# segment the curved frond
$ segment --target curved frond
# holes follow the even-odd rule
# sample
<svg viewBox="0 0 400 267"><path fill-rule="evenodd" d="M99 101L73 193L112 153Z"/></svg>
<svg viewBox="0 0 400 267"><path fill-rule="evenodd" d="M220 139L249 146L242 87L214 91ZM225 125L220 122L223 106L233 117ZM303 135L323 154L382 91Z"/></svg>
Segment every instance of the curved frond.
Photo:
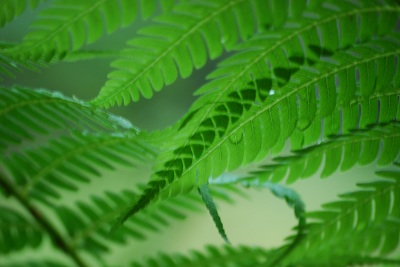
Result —
<svg viewBox="0 0 400 267"><path fill-rule="evenodd" d="M103 168L113 169L116 164L120 164L131 166L138 160L144 160L154 156L154 152L147 147L134 133L106 134L93 134L76 132L68 136L61 136L45 145L34 148L26 148L21 152L17 153L13 153L8 157L0 157L0 166L7 169L14 182L20 189L22 194L48 203L48 198L60 198L60 190L68 190L77 191L83 183L89 183L93 177L100 176L100 170Z"/></svg>
<svg viewBox="0 0 400 267"><path fill-rule="evenodd" d="M24 38L22 43L5 51L7 54L16 55L22 58L41 59L48 61L61 58L70 51L74 51L80 48L85 44L89 44L98 40L105 32L109 34L115 31L121 26L126 26L132 23L139 12L146 18L155 12L157 2L163 2L165 6L170 6L172 0L151 0L147 1L133 0L87 0L83 1L77 0L60 0L50 2L49 7L40 12L39 17L32 25L32 29ZM140 10L138 6L140 2Z"/></svg>
<svg viewBox="0 0 400 267"><path fill-rule="evenodd" d="M294 151L294 155L274 158L275 164L261 166L259 171L254 172L248 177L242 180L253 180L279 182L285 179L286 183L293 183L299 179L310 177L316 173L321 169L321 177L325 178L331 175L337 170L344 171L349 170L357 164L364 165L370 164L377 161L377 164L382 166L390 164L398 158L400 153L400 125L396 122L391 124L373 127L367 130L356 131L346 135L333 137L327 142L305 148L305 149Z"/></svg>
<svg viewBox="0 0 400 267"><path fill-rule="evenodd" d="M159 91L166 85L173 83L179 75L184 78L188 77L194 69L202 68L206 63L208 58L213 59L221 55L224 49L231 49L241 39L247 39L257 31L257 25L265 24L263 20L269 19L268 14L276 12L286 14L288 9L285 4L276 6L266 14L255 13L265 1L251 0L215 0L213 1L201 1L187 2L174 6L171 12L155 18L156 23L140 30L141 37L133 39L128 42L129 48L123 51L121 58L114 61L111 66L118 69L109 74L108 80L97 98L92 101L97 105L108 107L118 105L128 105L131 100L138 101L140 93L146 98L152 98L153 90Z"/></svg>
<svg viewBox="0 0 400 267"><path fill-rule="evenodd" d="M206 252L193 251L188 255L159 254L158 256L147 259L144 263L134 262L129 266L134 267L160 266L171 267L185 267L189 266L194 267L204 267L202 266L212 267L231 266L229 267L259 266L268 259L270 252L264 249L255 247L240 246L234 247L226 245L221 247L211 246L206 246Z"/></svg>
<svg viewBox="0 0 400 267"><path fill-rule="evenodd" d="M59 133L68 131L73 129L90 132L112 132L120 130L127 130L136 131L129 121L106 112L82 101L66 97L57 92L52 92L44 90L37 90L15 87L10 89L6 88L0 88L0 137L0 148L6 156L11 150L15 151L22 142L28 142L34 140L38 135L42 135L57 131Z"/></svg>
<svg viewBox="0 0 400 267"><path fill-rule="evenodd" d="M365 189L341 195L340 200L322 205L324 210L308 213L307 218L312 221L307 224L306 234L296 248L284 261L287 265L323 266L332 262L336 262L337 266L346 266L351 263L362 263L362 258L372 255L385 256L384 260L389 260L388 255L400 246L400 215L397 203L400 201L400 170L390 171L376 173L386 179L358 185Z"/></svg>
<svg viewBox="0 0 400 267"><path fill-rule="evenodd" d="M39 246L42 240L42 236L43 234L39 226L31 222L22 215L12 209L5 207L0 206L0 255L24 249L27 245L28 246L35 248Z"/></svg>
<svg viewBox="0 0 400 267"><path fill-rule="evenodd" d="M131 239L138 240L144 240L152 233L157 233L175 220L182 220L186 218L188 213L204 211L204 205L199 196L194 193L185 195L159 203L131 218L121 227L114 231L110 235L110 229L116 218L121 212L129 208L133 202L137 200L140 194L129 190L125 190L121 192L106 192L101 196L92 196L90 202L78 202L76 210L62 206L53 206L54 210L67 231L70 238L71 242L76 249L88 251L97 257L102 257L109 249L109 241L119 244L127 244ZM233 194L244 194L240 191L235 193L233 186L229 185L213 186L211 191L215 198L219 200L231 202Z"/></svg>
<svg viewBox="0 0 400 267"><path fill-rule="evenodd" d="M23 13L27 8L35 8L37 7L39 3L47 1L48 0L2 0L0 3L0 28L4 27L7 23L11 22L16 17Z"/></svg>
<svg viewBox="0 0 400 267"><path fill-rule="evenodd" d="M150 182L142 197L129 213L131 215L158 198L165 198L189 191L194 187L204 183L209 179L216 178L225 171L229 171L262 158L277 144L283 144L295 129L304 130L315 120L320 120L334 113L344 105L349 103L359 95L368 96L376 91L384 94L386 90L399 89L398 78L400 74L399 68L395 72L395 59L400 52L400 43L395 37L378 39L345 51L340 51L329 57L322 59L312 66L299 69L283 87L272 87L265 79L252 86L245 87L230 94L227 102L219 103L214 112L210 114L207 120L200 121L198 126L194 126L196 131L192 133L191 127L187 126L168 145L168 150L160 155L156 171L153 176L154 180ZM374 82L368 88L360 87L355 78L358 72L361 80L372 78ZM391 109L389 119L396 119L397 104ZM335 105L326 105L327 101ZM316 88L320 88L318 95Z"/></svg>

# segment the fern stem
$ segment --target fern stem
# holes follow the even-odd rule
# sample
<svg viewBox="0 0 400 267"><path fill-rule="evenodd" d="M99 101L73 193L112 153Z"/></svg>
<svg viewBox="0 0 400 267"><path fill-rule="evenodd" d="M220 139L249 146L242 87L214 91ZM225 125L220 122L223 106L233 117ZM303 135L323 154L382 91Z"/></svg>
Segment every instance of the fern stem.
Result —
<svg viewBox="0 0 400 267"><path fill-rule="evenodd" d="M24 194L22 194L16 186L1 174L0 175L0 185L5 189L7 193L14 196L20 203L32 216L43 228L43 230L47 232L54 243L54 245L62 251L74 261L78 267L89 267L78 254L57 229L39 210L28 201Z"/></svg>

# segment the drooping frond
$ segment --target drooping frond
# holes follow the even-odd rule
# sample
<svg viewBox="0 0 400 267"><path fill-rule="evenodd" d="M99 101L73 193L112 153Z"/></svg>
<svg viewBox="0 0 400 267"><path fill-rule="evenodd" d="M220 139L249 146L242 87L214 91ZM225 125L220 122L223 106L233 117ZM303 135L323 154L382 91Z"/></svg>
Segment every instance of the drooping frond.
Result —
<svg viewBox="0 0 400 267"><path fill-rule="evenodd" d="M284 86L278 87L271 85L267 78L232 92L226 101L218 103L214 111L207 115L207 119L198 121L195 117L190 123L197 122L193 127L185 126L168 145L168 150L160 156L154 177L138 202L128 214L133 214L158 198L164 198L190 191L194 187L204 183L210 178L216 178L225 171L229 171L262 158L277 144L283 144L296 128L301 130L307 129L313 120L321 120L334 113L340 113L340 108L361 96L367 97L376 92L383 94L387 91L398 90L400 73L395 60L400 51L400 43L395 34L389 37L376 39L350 49L335 53L328 58L323 58L313 65L299 69ZM397 119L397 104L390 107L389 119ZM369 86L359 86L369 79ZM359 74L360 84L355 78ZM394 99L398 102L398 96L394 95ZM203 110L199 110L199 116L203 114Z"/></svg>
<svg viewBox="0 0 400 267"><path fill-rule="evenodd" d="M389 259L388 255L400 246L400 211L397 206L400 201L400 174L398 170L377 172L378 175L386 178L375 182L358 185L364 189L342 195L340 200L323 205L323 210L306 214L309 221L306 228L306 234L291 254L283 260L286 265L319 266L326 266L333 262L338 266L347 266L351 263L363 263L363 257L367 258L372 255L380 257L384 256L382 263Z"/></svg>
<svg viewBox="0 0 400 267"><path fill-rule="evenodd" d="M116 164L120 164L133 166L135 160L144 160L153 157L154 152L147 147L134 133L104 134L94 134L75 132L68 136L61 136L45 145L32 148L26 148L21 152L13 153L8 157L4 156L0 157L0 166L6 169L14 182L20 189L22 194L28 197L33 198L47 202L49 198L59 198L61 190L68 190L77 191L81 184L89 183L92 178L100 175L100 169L105 168L113 169Z"/></svg>
<svg viewBox="0 0 400 267"><path fill-rule="evenodd" d="M21 250L28 246L35 248L41 244L43 234L38 226L34 223L30 221L22 215L16 211L12 209L6 207L0 206L0 255Z"/></svg>
<svg viewBox="0 0 400 267"><path fill-rule="evenodd" d="M188 255L158 254L160 255L147 259L144 263L134 262L129 266L134 267L160 266L167 267L185 267L189 266L194 267L201 267L205 266L210 267L218 267L225 266L236 267L259 266L267 260L270 252L264 249L255 247L239 246L234 247L226 245L221 247L211 246L206 246L206 252L193 251Z"/></svg>
<svg viewBox="0 0 400 267"><path fill-rule="evenodd" d="M90 202L77 202L77 209L73 209L61 206L53 206L54 210L67 231L72 244L76 249L87 251L99 258L103 257L108 250L108 244L110 241L119 244L127 244L131 239L140 240L146 239L152 233L156 233L166 227L175 220L182 220L186 218L188 213L195 212L204 211L203 204L199 196L194 193L185 195L162 202L155 205L150 209L144 211L126 221L126 223L116 231L109 231L117 216L123 211L129 208L133 202L137 200L140 194L129 190L125 190L122 192L107 192L101 196L92 196ZM210 190L216 199L231 202L233 196L243 192L232 192L233 186L229 185L215 186Z"/></svg>
<svg viewBox="0 0 400 267"><path fill-rule="evenodd" d="M44 90L34 90L23 88L15 87L10 89L6 88L0 88L0 148L5 155L9 153L10 149L15 150L17 146L24 142L32 141L36 136L46 134L57 131L60 133L74 129L89 132L112 132L120 130L136 132L133 126L125 119L109 114L86 103L75 99L68 98L57 92L51 92Z"/></svg>
<svg viewBox="0 0 400 267"><path fill-rule="evenodd" d="M35 8L37 7L39 3L47 1L48 0L2 0L0 3L0 28L5 26L6 24L10 22L16 17L23 13L27 8Z"/></svg>
<svg viewBox="0 0 400 267"><path fill-rule="evenodd" d="M128 105L131 100L138 101L140 93L146 98L152 97L154 91L160 91L164 86L173 83L179 75L184 78L188 77L194 69L202 68L206 63L208 58L213 59L221 55L224 49L230 49L241 39L247 39L257 31L262 30L256 28L263 26L271 20L270 14L276 12L286 17L288 7L284 4L276 5L270 4L274 9L268 9L268 12L262 13L266 7L265 1L253 0L215 0L213 1L201 1L187 2L174 6L172 12L157 17L154 24L140 30L141 36L128 42L129 48L124 51L120 59L113 62L112 66L118 69L109 74L108 80L98 96L93 102L97 105L108 107L118 105ZM297 7L306 1L300 0L293 6Z"/></svg>
<svg viewBox="0 0 400 267"><path fill-rule="evenodd" d="M162 2L164 7L170 7L174 0L150 0L146 1L140 0L87 0L83 1L77 0L62 0L58 1L50 1L49 6L39 13L39 17L32 25L31 31L25 36L21 44L9 49L5 52L12 55L17 55L22 58L42 59L49 61L54 58L57 59L62 58L69 51L74 51L80 48L85 44L89 44L98 40L105 32L109 34L115 31L121 26L126 26L132 23L139 12L145 17L152 15L155 11L158 2Z"/></svg>
<svg viewBox="0 0 400 267"><path fill-rule="evenodd" d="M97 257L104 257L105 253L109 251L109 241L121 244L125 244L131 239L142 240L147 238L149 234L158 232L169 224L172 219L179 220L185 219L188 212L193 211L200 211L201 204L201 200L193 194L184 196L161 203L152 209L139 214L135 217L129 220L117 231L110 234L109 230L116 217L124 210L128 208L133 201L137 199L138 194L132 191L125 190L117 193L107 192L102 196L91 196L91 202L86 203L82 202L77 202L77 209L56 206L54 209L68 233L70 239L76 249L87 251Z"/></svg>
<svg viewBox="0 0 400 267"><path fill-rule="evenodd" d="M274 158L275 164L261 166L259 171L253 173L248 177L243 179L244 181L249 180L249 181L256 180L260 182L264 181L279 182L285 179L286 183L293 183L300 178L305 178L310 177L321 169L321 177L324 178L330 176L337 170L345 171L350 169L357 164L364 165L370 164L376 161L379 166L389 165L399 157L400 149L400 126L397 122L385 125L377 126L367 130L357 131L347 135L342 136L332 137L329 141L300 150L294 151L294 155Z"/></svg>

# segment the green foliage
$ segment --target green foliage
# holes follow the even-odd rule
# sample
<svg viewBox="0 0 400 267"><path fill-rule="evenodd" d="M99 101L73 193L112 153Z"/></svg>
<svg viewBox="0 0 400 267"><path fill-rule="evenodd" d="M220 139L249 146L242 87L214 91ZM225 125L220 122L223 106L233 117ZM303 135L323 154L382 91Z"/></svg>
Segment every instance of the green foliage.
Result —
<svg viewBox="0 0 400 267"><path fill-rule="evenodd" d="M62 62L77 62L89 59L111 58L113 69L96 97L88 102L53 91L16 86L0 86L0 266L147 266L306 266L399 265L400 229L400 36L398 31L400 6L395 0L360 0L344 1L322 0L117 0L86 1L48 0L2 0L0 4L0 27L6 27L29 8L39 8L37 18L19 44L0 43L0 76L18 77L17 70L36 70ZM159 253L145 259L134 253L124 254L122 262L110 262L119 248L127 247L132 251L146 239L154 239L163 231L183 220L192 212L209 212L220 235L229 243L218 204L221 200L232 204L238 196L244 195L248 187L271 191L274 196L285 201L291 207L298 222L291 235L280 246L268 249L234 244L206 246L206 252L194 251L188 254ZM157 92L181 78L187 78L211 61L223 58L207 77L207 81L194 92L198 97L181 119L166 129L152 132L141 131L126 119L112 114L105 109L139 101L142 97L150 99ZM315 211L308 212L300 195L287 185L297 186L302 179L314 176L335 179L337 170L346 171L358 166L370 165L377 169L373 183L366 181ZM130 36L125 48L117 51L86 49L89 44L98 42L102 36L133 25L139 27L138 34ZM25 251L47 254L44 258L22 256ZM112 180L121 175L125 167L129 172L129 180ZM145 174L150 166L152 174Z"/></svg>

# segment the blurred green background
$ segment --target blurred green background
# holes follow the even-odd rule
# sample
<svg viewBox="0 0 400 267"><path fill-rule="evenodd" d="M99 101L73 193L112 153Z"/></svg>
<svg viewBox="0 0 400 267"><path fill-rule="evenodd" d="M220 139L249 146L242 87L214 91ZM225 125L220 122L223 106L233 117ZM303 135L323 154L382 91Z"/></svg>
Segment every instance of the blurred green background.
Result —
<svg viewBox="0 0 400 267"><path fill-rule="evenodd" d="M239 198L234 205L217 202L226 231L233 244L260 245L266 247L271 247L281 245L285 237L291 234L291 227L296 226L296 221L290 208L282 201L277 199L268 191L249 190L249 199ZM111 71L110 63L112 59L95 59L80 62L70 63L61 62L42 69L40 73L25 71L16 74L16 79L5 79L3 85L7 86L16 85L34 88L42 88L62 92L68 96L75 96L81 99L90 100L96 96L107 78L107 73ZM160 129L172 124L184 114L195 99L192 94L205 80L205 76L214 68L218 61L213 61L201 70L197 70L190 78L184 80L180 79L171 86L168 86L150 100L144 99L127 107L112 108L111 112L124 116L141 129L148 130ZM186 252L191 249L201 249L206 244L219 244L223 243L206 211L201 214L191 214L187 220L172 225L160 234L154 234L145 242L132 242L132 246L122 247L116 247L110 262L117 261L124 261L125 255L137 254L138 260L159 251L170 252ZM308 211L319 208L321 203L334 200L339 192L352 191L355 187L355 182L361 181L365 182L373 179L374 166L366 168L356 168L344 174L338 172L327 180L322 180L317 176L310 179L300 181L292 186L302 197ZM147 165L137 171L130 169L122 169L117 172L104 173L102 182L92 184L90 189L94 192L98 192L105 188L118 190L130 187L132 176L144 179L151 173ZM122 29L113 34L104 37L97 43L84 47L84 49L119 50L124 47L126 41L134 37L137 29L149 22L139 20L133 26ZM27 12L0 31L0 40L7 42L20 42L24 34L28 32L30 23L34 20L38 10ZM41 257L31 251L26 251L26 257ZM72 203L74 196L70 195ZM17 254L10 257L19 257Z"/></svg>

